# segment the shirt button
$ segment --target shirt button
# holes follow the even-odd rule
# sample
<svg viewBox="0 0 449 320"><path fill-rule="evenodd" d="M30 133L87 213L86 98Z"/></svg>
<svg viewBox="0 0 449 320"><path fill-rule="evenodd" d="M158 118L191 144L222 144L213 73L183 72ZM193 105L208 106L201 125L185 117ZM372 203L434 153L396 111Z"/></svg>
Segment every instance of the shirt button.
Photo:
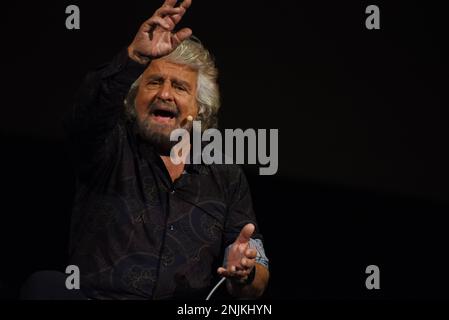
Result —
<svg viewBox="0 0 449 320"><path fill-rule="evenodd" d="M171 189L170 193L173 194L175 193L175 189L173 189L175 188Z"/></svg>
<svg viewBox="0 0 449 320"><path fill-rule="evenodd" d="M170 231L173 231L174 230L174 226L172 225L169 226Z"/></svg>
<svg viewBox="0 0 449 320"><path fill-rule="evenodd" d="M167 267L173 263L173 258L172 256L164 255L162 257L162 263L164 267Z"/></svg>

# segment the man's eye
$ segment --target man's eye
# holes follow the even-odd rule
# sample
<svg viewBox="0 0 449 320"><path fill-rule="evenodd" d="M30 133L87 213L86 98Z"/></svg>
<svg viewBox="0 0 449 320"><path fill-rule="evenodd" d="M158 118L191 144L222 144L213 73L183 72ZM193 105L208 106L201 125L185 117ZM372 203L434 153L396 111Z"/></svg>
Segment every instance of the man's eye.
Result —
<svg viewBox="0 0 449 320"><path fill-rule="evenodd" d="M176 90L185 91L186 91L186 88L185 87L181 85L175 84L174 87Z"/></svg>
<svg viewBox="0 0 449 320"><path fill-rule="evenodd" d="M148 86L153 87L160 86L163 82L163 81L156 79L150 79L152 80L148 80L147 85Z"/></svg>

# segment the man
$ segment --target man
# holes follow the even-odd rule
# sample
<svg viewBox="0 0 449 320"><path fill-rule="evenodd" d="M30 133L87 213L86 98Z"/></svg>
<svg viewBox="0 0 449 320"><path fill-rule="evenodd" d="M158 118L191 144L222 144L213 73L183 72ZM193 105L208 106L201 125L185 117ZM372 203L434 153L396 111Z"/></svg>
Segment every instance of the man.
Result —
<svg viewBox="0 0 449 320"><path fill-rule="evenodd" d="M176 142L169 141L171 132L177 128L192 129L192 120L201 121L203 129L215 126L219 102L216 68L208 51L191 37L192 31L187 28L174 32L175 27L191 4L191 0L184 0L178 8L175 0L166 0L150 19L143 23L130 46L122 52L109 64L89 74L66 124L76 157L78 184L73 212L70 251L70 263L79 267L81 274L81 290L86 297L94 299L147 299L204 298L215 283L214 274L227 278L227 289L232 296L242 298L257 298L263 293L269 278L268 265L252 207L250 192L243 173L238 166L172 163L169 152Z"/></svg>

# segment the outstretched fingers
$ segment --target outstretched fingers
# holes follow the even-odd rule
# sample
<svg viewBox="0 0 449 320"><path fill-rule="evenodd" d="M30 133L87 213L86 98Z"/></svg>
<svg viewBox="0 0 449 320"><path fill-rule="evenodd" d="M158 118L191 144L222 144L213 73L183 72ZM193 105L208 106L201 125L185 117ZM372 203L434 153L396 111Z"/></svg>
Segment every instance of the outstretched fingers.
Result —
<svg viewBox="0 0 449 320"><path fill-rule="evenodd" d="M173 8L167 7L161 7L155 12L154 16L158 16L164 18L167 16L174 15L184 14L185 13L185 9L180 7Z"/></svg>
<svg viewBox="0 0 449 320"><path fill-rule="evenodd" d="M234 266L232 266L228 268L219 267L216 272L221 276L228 278L243 278L249 275L252 269L253 268L247 268L243 269L239 268L238 269Z"/></svg>
<svg viewBox="0 0 449 320"><path fill-rule="evenodd" d="M236 272L236 270L235 266L231 266L227 268L219 267L217 270L218 274L224 277L234 277Z"/></svg>
<svg viewBox="0 0 449 320"><path fill-rule="evenodd" d="M186 0L181 3L181 5L176 9L180 9L179 12L172 14L168 17L176 24L179 23L179 22L182 18L186 12L187 10L191 5L191 0Z"/></svg>
<svg viewBox="0 0 449 320"><path fill-rule="evenodd" d="M192 0L185 0L181 3L180 7L181 7L187 10L191 5L192 4Z"/></svg>
<svg viewBox="0 0 449 320"><path fill-rule="evenodd" d="M172 43L176 46L180 44L183 41L188 38L192 35L192 30L189 28L184 28L180 30L172 35Z"/></svg>
<svg viewBox="0 0 449 320"><path fill-rule="evenodd" d="M176 5L177 1L178 0L165 0L164 5L163 3L163 7L174 7Z"/></svg>
<svg viewBox="0 0 449 320"><path fill-rule="evenodd" d="M154 16L147 20L143 23L141 31L146 32L150 31L152 29L157 26L159 26L165 29L169 30L173 27L172 26L169 22L162 18L157 16Z"/></svg>
<svg viewBox="0 0 449 320"><path fill-rule="evenodd" d="M163 6L156 11L152 18L148 19L149 23L155 17L163 18L166 22L164 29L165 28L171 31L175 28L176 24L178 24L186 12L187 8L189 8L191 4L191 0L184 0L179 7L173 7L174 4L176 4L176 1L166 1ZM180 39L184 40L183 36L186 31L185 29L181 34L177 35ZM192 34L190 33L186 38L187 38Z"/></svg>
<svg viewBox="0 0 449 320"><path fill-rule="evenodd" d="M254 224L253 224L249 223L251 224L246 224L242 229L240 233L235 242L239 244L241 244L248 243L255 230L255 228Z"/></svg>

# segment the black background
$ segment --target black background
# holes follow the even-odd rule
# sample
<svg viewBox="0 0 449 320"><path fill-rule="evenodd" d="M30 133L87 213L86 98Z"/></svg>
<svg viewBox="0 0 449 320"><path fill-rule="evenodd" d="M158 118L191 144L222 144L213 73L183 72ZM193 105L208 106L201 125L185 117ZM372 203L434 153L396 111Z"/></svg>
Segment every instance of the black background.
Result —
<svg viewBox="0 0 449 320"><path fill-rule="evenodd" d="M447 18L440 2L388 1L233 1L193 0L193 5L183 20L213 53L219 68L223 107L220 113L220 127L279 129L279 170L276 176L258 176L256 166L246 167L256 210L270 260L272 277L264 298L283 299L370 299L449 298L448 254L449 174L448 138L449 134L447 51ZM2 190L0 236L0 298L15 299L22 282L31 272L43 269L65 269L70 210L74 187L73 174L65 147L61 120L86 72L109 59L131 41L140 25L163 1L130 1L43 1L2 3L1 34L2 105L0 115ZM381 290L371 292L365 288L365 268L371 264L379 265L381 272ZM67 30L65 9L68 4L77 4L81 11L81 30ZM379 5L381 13L381 30L367 30L365 8L370 4Z"/></svg>

